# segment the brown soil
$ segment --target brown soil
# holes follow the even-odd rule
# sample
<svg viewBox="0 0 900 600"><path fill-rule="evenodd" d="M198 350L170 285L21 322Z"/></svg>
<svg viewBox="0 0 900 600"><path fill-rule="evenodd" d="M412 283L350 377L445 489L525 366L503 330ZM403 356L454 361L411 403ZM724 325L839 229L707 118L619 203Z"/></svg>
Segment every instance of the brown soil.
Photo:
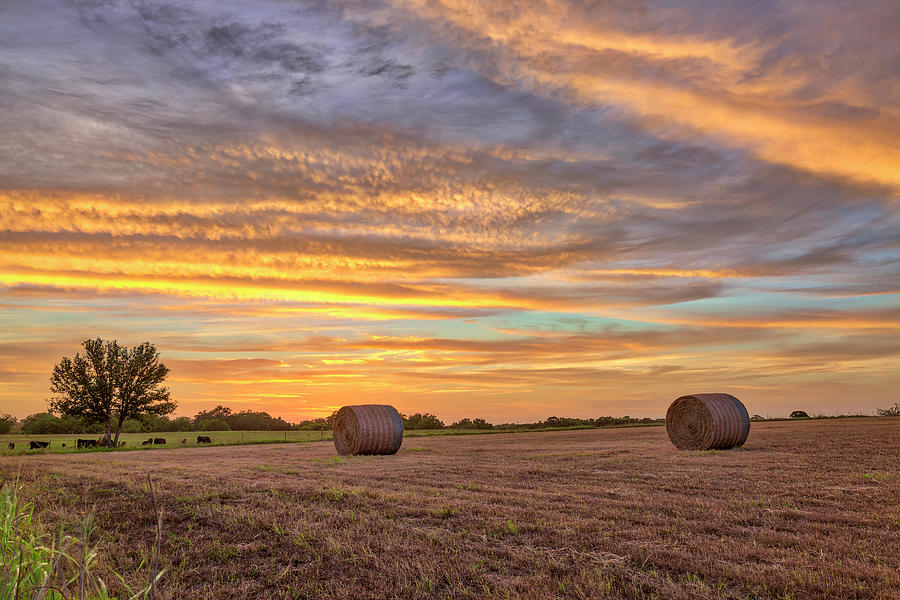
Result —
<svg viewBox="0 0 900 600"><path fill-rule="evenodd" d="M407 439L397 456L337 458L331 443L178 449L150 452L0 458L0 472L7 481L21 468L25 497L35 501L41 523L50 531L61 523L73 526L93 507L102 532L102 559L136 584L147 572L138 566L147 553L154 521L145 478L149 468L163 512L163 598L687 598L900 598L900 419L876 418L754 424L745 447L730 451L686 452L675 450L662 427Z"/></svg>

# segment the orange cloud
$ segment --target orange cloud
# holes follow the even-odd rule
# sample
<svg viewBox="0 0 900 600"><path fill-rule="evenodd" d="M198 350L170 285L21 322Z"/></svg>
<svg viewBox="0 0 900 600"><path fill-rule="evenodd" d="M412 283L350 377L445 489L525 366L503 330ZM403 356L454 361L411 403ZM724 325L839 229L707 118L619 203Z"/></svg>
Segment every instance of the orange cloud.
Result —
<svg viewBox="0 0 900 600"><path fill-rule="evenodd" d="M555 2L535 5L514 15L504 9L469 0L440 2L404 2L420 19L452 26L473 47L510 58L491 62L498 83L523 85L535 93L571 93L584 105L600 107L612 104L639 120L657 135L678 139L700 133L749 150L764 160L818 173L893 186L895 197L900 187L900 151L896 143L900 133L896 112L856 119L830 119L811 113L805 103L787 100L787 91L802 88L801 75L770 73L768 81L744 83L759 66L765 49L726 39L706 39L689 36L631 35L591 29L575 11ZM678 59L701 59L712 65L695 81L673 81L617 70L598 54L608 50L638 54L665 69L666 61Z"/></svg>

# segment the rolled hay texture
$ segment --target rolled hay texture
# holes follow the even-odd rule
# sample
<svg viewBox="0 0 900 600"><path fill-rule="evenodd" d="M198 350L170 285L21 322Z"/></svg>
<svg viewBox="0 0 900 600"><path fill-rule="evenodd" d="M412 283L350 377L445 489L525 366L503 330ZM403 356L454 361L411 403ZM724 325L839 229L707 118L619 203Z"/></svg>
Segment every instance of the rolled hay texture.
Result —
<svg viewBox="0 0 900 600"><path fill-rule="evenodd" d="M729 394L717 393L713 394L695 394L682 396L675 400L668 409L666 417L666 429L672 443L680 450L700 450L725 449L743 445L748 437L750 426L750 418L745 406L735 397Z"/></svg>
<svg viewBox="0 0 900 600"><path fill-rule="evenodd" d="M394 407L387 405L358 405L343 407L337 412L333 421L333 438L336 450L341 455L360 455L395 454L401 447L403 435L403 425L400 415Z"/></svg>

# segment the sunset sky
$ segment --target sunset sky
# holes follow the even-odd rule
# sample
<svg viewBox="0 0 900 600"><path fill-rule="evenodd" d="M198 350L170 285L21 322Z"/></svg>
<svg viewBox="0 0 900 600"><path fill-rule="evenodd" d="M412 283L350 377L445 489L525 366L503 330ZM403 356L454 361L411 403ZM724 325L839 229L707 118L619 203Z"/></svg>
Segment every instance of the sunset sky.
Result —
<svg viewBox="0 0 900 600"><path fill-rule="evenodd" d="M169 382L181 416L222 404L297 420L327 415L343 404L390 403L403 412L433 412L448 422L466 416L507 423L556 416L663 416L670 402L685 393L730 392L757 414L872 412L900 400L900 2L878 1L641 2L340 1L3 0L0 11L0 410L20 417L46 410L51 367L90 336L156 344L171 371Z"/></svg>

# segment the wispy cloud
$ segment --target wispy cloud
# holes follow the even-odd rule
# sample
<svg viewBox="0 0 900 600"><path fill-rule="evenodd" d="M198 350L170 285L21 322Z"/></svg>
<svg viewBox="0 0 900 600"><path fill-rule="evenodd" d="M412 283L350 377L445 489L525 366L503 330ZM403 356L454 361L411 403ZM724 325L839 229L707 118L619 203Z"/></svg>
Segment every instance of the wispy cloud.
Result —
<svg viewBox="0 0 900 600"><path fill-rule="evenodd" d="M872 410L876 392L897 387L896 302L900 277L900 49L894 41L900 15L892 1L855 6L798 0L775 3L641 2L589 5L552 0L521 4L460 1L214 2L20 0L0 6L0 312L5 322L0 409L23 414L42 409L51 364L91 335L155 341L172 365L173 387L186 412L216 401L275 407L288 417L310 416L355 398L395 402L404 409L508 419L551 412L661 414L671 397L701 388L737 389L762 411L779 411L783 390L826 411Z"/></svg>

